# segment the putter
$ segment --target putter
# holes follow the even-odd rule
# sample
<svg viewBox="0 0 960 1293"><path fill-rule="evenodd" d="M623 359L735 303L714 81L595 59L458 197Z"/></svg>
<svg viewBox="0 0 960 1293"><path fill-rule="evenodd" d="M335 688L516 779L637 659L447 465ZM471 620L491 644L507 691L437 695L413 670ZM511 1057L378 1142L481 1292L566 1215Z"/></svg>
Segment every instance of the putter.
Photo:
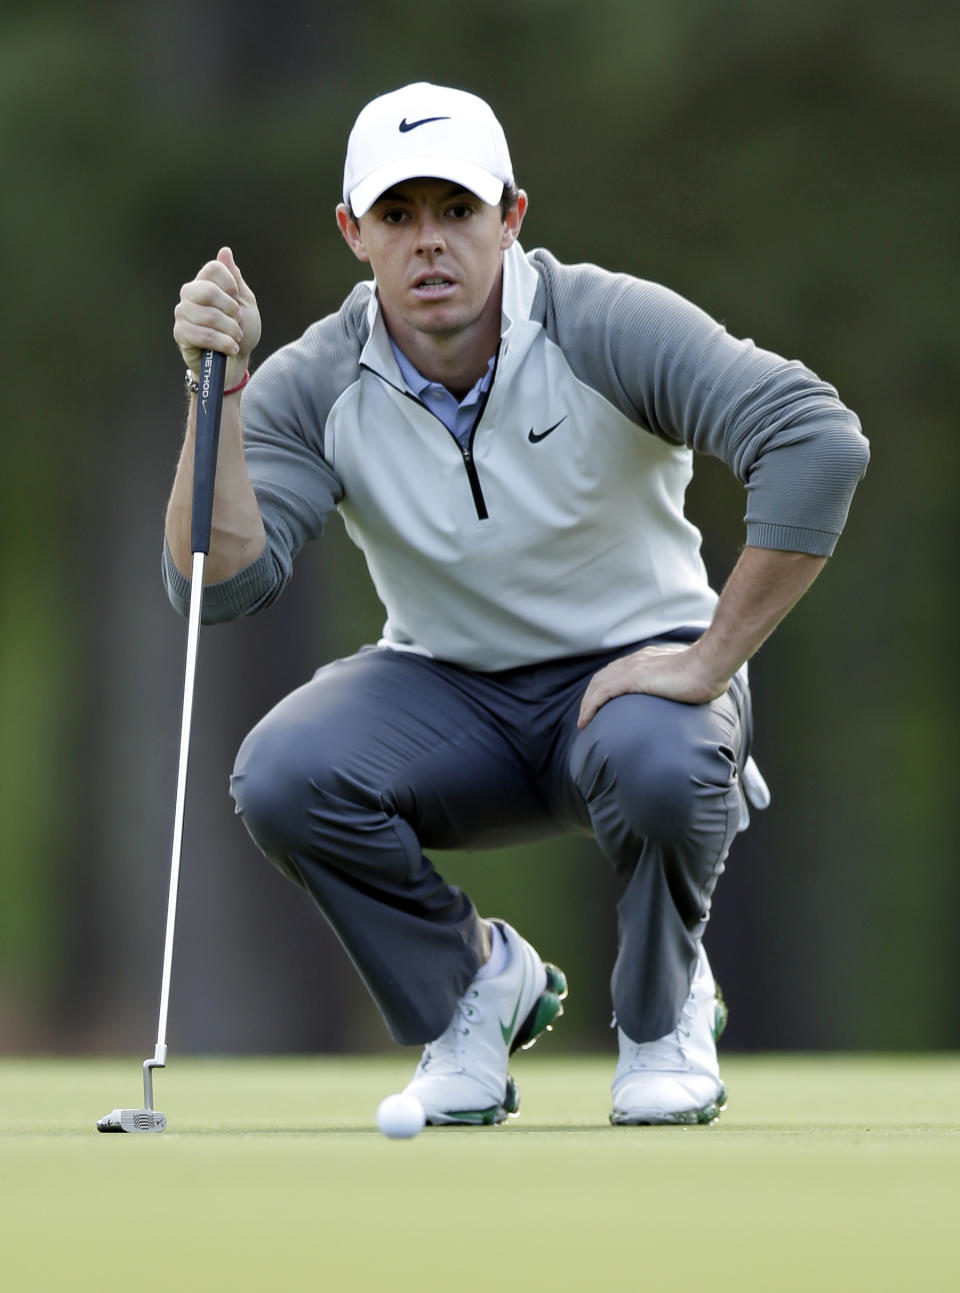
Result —
<svg viewBox="0 0 960 1293"><path fill-rule="evenodd" d="M206 350L202 355L197 403L191 528L192 568L184 690L170 879L162 973L158 1033L154 1055L143 1062L144 1107L137 1109L115 1109L97 1121L98 1132L161 1133L167 1126L166 1116L153 1108L153 1069L165 1067L167 1054L166 1038L175 923L182 845L187 773L205 558L209 552L217 455L223 397L226 355Z"/></svg>

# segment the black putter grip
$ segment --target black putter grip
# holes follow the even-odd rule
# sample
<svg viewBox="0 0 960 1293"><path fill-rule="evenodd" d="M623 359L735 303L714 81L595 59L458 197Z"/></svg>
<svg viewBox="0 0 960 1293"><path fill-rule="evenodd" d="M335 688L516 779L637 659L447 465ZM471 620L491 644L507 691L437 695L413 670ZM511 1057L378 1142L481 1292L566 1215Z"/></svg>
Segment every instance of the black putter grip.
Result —
<svg viewBox="0 0 960 1293"><path fill-rule="evenodd" d="M197 401L191 533L191 552L209 554L216 468L225 376L226 356L220 352L204 351L202 355Z"/></svg>

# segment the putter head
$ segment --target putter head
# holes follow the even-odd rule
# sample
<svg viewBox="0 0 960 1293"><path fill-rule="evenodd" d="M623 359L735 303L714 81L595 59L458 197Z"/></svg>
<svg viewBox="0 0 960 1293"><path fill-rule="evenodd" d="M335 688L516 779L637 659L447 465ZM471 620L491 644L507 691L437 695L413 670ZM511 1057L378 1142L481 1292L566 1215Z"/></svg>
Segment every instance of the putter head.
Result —
<svg viewBox="0 0 960 1293"><path fill-rule="evenodd" d="M167 1119L162 1113L149 1109L115 1109L97 1121L97 1128L99 1132L160 1133L167 1127Z"/></svg>

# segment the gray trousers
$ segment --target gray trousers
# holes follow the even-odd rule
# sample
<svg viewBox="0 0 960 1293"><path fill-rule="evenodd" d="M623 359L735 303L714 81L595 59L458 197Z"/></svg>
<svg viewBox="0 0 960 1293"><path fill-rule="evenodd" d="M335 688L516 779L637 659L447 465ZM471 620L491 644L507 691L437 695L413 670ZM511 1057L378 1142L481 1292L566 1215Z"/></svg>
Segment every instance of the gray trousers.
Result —
<svg viewBox="0 0 960 1293"><path fill-rule="evenodd" d="M612 978L613 1009L626 1035L642 1043L674 1029L686 997L715 885L741 817L738 771L748 757L751 721L748 689L740 678L713 704L690 706L647 695L626 695L606 703L582 732L575 724L588 679L603 665L643 643L608 652L484 675L388 648L369 648L327 665L270 711L242 743L230 789L251 837L266 856L312 895L342 942L398 1043L419 1045L440 1035L482 960L483 926L471 899L439 875L423 848L486 848L569 830L589 832L626 884L618 906L619 946Z"/></svg>

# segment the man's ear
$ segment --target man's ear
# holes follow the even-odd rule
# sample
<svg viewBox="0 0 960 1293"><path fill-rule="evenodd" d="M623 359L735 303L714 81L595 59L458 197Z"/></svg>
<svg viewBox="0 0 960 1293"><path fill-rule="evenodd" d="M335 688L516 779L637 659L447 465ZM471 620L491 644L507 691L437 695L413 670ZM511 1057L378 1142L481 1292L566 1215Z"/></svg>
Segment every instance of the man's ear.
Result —
<svg viewBox="0 0 960 1293"><path fill-rule="evenodd" d="M516 205L508 210L503 220L501 250L505 250L517 240L528 205L527 195L524 190L519 190Z"/></svg>
<svg viewBox="0 0 960 1293"><path fill-rule="evenodd" d="M336 219L340 231L351 250L358 260L365 262L369 260L358 222L353 217L348 206L342 203L336 207Z"/></svg>

